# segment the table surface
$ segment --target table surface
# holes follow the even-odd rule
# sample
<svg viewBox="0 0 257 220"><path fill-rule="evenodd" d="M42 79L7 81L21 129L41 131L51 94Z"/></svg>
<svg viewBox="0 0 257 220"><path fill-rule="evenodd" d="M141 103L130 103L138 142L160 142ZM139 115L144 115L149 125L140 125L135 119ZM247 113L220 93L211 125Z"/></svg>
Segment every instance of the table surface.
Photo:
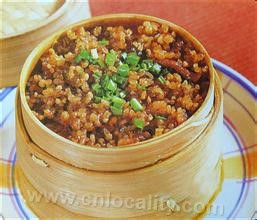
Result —
<svg viewBox="0 0 257 220"><path fill-rule="evenodd" d="M211 56L230 66L239 72L255 84L257 84L257 24L257 1L251 0L210 0L208 1L200 0L123 0L89 0L92 16L110 13L138 13L156 16L173 22L183 27L193 34L197 39L201 41Z"/></svg>

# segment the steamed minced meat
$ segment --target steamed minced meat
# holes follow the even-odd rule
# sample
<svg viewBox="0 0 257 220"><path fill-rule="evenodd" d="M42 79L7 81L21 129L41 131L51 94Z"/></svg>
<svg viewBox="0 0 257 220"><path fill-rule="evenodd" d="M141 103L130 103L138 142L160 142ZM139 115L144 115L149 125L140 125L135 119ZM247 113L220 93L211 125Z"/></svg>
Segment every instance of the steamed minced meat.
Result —
<svg viewBox="0 0 257 220"><path fill-rule="evenodd" d="M138 26L99 26L89 29L78 27L64 33L41 57L27 82L26 95L29 106L35 115L45 126L64 137L81 144L97 147L109 147L132 144L161 135L173 129L185 121L199 108L205 97L208 89L209 71L205 61L205 56L194 48L193 44L184 39L166 25L146 21Z"/></svg>

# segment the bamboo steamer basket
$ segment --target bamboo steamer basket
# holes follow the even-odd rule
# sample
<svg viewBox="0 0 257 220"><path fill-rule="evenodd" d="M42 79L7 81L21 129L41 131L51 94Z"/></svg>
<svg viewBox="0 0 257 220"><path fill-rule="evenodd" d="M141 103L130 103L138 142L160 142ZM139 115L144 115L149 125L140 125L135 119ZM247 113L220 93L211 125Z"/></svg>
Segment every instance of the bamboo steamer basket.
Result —
<svg viewBox="0 0 257 220"><path fill-rule="evenodd" d="M20 82L20 92L21 106L24 124L32 141L42 149L57 158L76 167L99 171L125 171L149 166L157 162L176 154L195 141L202 133L210 121L213 113L214 93L214 86L215 72L208 54L204 48L192 35L182 28L170 22L149 16L133 14L114 14L102 16L92 18L73 25L57 32L44 41L34 49L27 59L22 70ZM210 86L205 100L199 109L185 122L170 132L158 137L132 145L112 148L105 148L99 149L75 143L56 134L45 126L34 116L27 103L25 96L25 91L26 83L34 67L41 56L52 44L58 37L68 29L83 25L86 29L98 25L115 25L119 24L124 25L139 24L146 20L163 24L167 24L184 38L191 41L197 49L205 54L205 59L210 71Z"/></svg>
<svg viewBox="0 0 257 220"><path fill-rule="evenodd" d="M33 2L29 1L24 1L20 2L14 1L2 1L0 11L2 20L1 20L0 43L0 64L1 68L0 77L0 88L17 85L20 77L20 72L26 58L38 43L58 29L64 26L85 18L89 16L86 8L87 4L81 2L79 3L74 1L62 0L57 0L55 1L37 1Z"/></svg>
<svg viewBox="0 0 257 220"><path fill-rule="evenodd" d="M54 157L43 150L31 140L24 125L21 109L21 103L19 94L17 95L16 106L16 128L17 150L17 162L22 172L35 189L44 195L47 193L54 193L68 196L76 195L76 202L70 204L59 201L55 202L60 206L70 211L78 214L97 217L114 218L126 218L140 216L144 216L167 217L167 202L171 200L176 202L176 206L181 207L187 202L189 204L197 204L195 203L207 204L218 189L220 183L222 162L221 164L220 141L219 136L222 131L223 110L223 99L220 81L216 75L214 109L211 113L211 118L208 124L199 137L181 151L174 155L160 162L147 167L134 170L117 172L107 172L91 171L75 167ZM135 201L141 199L148 201L149 196L154 196L159 195L165 196L169 200L163 202L158 198L158 203L146 209L141 209L124 206L117 208L111 206L114 199L121 198L124 202L127 198L131 198ZM95 206L84 205L83 200L88 194L94 198L105 198L103 206L100 199ZM193 209L190 213L182 211L172 213L171 216L180 218L182 216L192 217L198 214ZM162 209L159 207L166 207L166 209Z"/></svg>

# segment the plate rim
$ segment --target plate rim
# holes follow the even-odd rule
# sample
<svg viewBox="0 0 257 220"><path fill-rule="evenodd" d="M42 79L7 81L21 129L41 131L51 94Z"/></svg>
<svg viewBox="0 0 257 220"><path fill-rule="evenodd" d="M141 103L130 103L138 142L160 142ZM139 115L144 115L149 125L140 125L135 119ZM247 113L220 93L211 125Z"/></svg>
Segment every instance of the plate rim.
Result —
<svg viewBox="0 0 257 220"><path fill-rule="evenodd" d="M237 82L239 84L252 95L255 99L257 98L256 87L253 83L240 73L235 70L229 66L213 58L212 57L212 61L214 68L215 68L219 70L230 78Z"/></svg>

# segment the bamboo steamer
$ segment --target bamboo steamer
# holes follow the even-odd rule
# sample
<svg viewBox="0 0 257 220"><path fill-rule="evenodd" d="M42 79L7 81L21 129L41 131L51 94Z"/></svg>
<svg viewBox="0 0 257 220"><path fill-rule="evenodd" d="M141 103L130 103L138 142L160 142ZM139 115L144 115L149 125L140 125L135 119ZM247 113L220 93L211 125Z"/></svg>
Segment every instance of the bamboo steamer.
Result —
<svg viewBox="0 0 257 220"><path fill-rule="evenodd" d="M194 209L188 213L184 209L177 211L186 203L192 205L198 203L206 205L218 189L221 175L221 162L220 145L218 137L222 131L223 107L223 100L221 84L209 58L208 54L198 41L182 28L166 21L147 16L124 14L97 17L81 22L56 33L43 42L31 53L23 67L16 103L16 119L17 161L21 170L25 177L36 190L44 195L48 193L62 194L67 198L76 197L75 202L63 202L57 199L56 204L71 212L81 215L96 217L115 218L131 218L139 216L165 218L168 210L173 209L172 217L191 217L197 214ZM204 53L210 70L210 87L205 101L195 114L183 124L165 135L132 145L114 148L102 149L79 145L59 136L41 124L31 112L25 98L25 90L26 82L38 59L65 30L77 26L91 27L97 25L103 25L140 23L144 20L148 20L167 24L185 38L192 41L197 49ZM142 207L123 205L117 207L116 200L123 201L149 201L149 197L156 197L157 202L153 202L150 206ZM92 205L84 201L89 198L102 198Z"/></svg>
<svg viewBox="0 0 257 220"><path fill-rule="evenodd" d="M90 15L87 12L86 5L85 3L65 0L58 0L54 1L37 1L33 2L29 1L24 1L20 2L14 1L5 1L1 3L0 11L2 20L1 19L0 42L0 64L1 68L0 77L0 88L17 85L19 81L20 72L26 58L35 46L45 38L61 27L87 17Z"/></svg>
<svg viewBox="0 0 257 220"><path fill-rule="evenodd" d="M22 70L20 82L20 90L21 108L25 127L32 141L42 149L48 153L61 160L76 167L99 171L125 171L149 166L176 154L195 142L201 136L203 131L205 130L211 119L215 110L213 107L214 99L214 82L216 75L209 56L203 46L188 32L182 28L172 23L154 17L142 15L130 14L115 14L96 17L80 22L57 32L44 41L34 49L27 59ZM197 49L205 54L205 59L210 71L210 84L208 92L204 102L194 115L185 122L170 132L158 137L132 145L112 148L100 149L82 145L75 143L56 134L45 126L34 116L27 103L25 96L25 91L26 83L34 67L41 56L63 32L71 28L83 25L84 27L89 28L98 25L114 25L139 24L146 20L166 24L178 33L184 38L191 41Z"/></svg>
<svg viewBox="0 0 257 220"><path fill-rule="evenodd" d="M37 190L44 195L51 192L68 196L76 195L76 202L70 204L59 201L55 202L60 206L72 212L89 216L111 218L121 217L126 218L140 216L166 216L168 210L167 201L175 201L177 207L183 207L186 201L189 204L197 204L195 203L207 204L219 186L221 174L221 164L220 142L218 137L222 131L223 110L223 101L221 85L217 75L215 75L216 80L215 85L215 100L210 120L200 136L193 141L193 143L185 147L184 150L160 162L147 167L129 171L117 172L107 172L91 171L75 167L54 157L43 150L39 146L32 142L24 125L21 109L21 103L19 94L17 95L16 106L17 161L24 175L33 186ZM158 204L152 204L151 208L141 209L124 206L116 208L111 205L115 199L120 198L124 201L129 197L134 201L143 200L148 201L149 196L157 196L165 196L169 200L161 202L160 197L158 197ZM89 195L93 198L104 198L104 204L100 200L93 206L83 204L84 198ZM197 214L194 210L188 213L183 210L179 213L175 212L170 215L178 217L184 216L191 217ZM146 156L149 152L145 151ZM162 206L167 209L161 209Z"/></svg>

